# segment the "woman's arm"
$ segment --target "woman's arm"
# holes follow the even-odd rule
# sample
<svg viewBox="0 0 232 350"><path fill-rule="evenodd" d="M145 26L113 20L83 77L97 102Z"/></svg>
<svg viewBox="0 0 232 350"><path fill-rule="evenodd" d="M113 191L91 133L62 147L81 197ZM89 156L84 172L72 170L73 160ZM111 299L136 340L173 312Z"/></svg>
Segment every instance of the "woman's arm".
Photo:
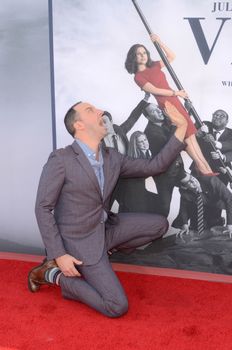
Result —
<svg viewBox="0 0 232 350"><path fill-rule="evenodd" d="M151 93L156 95L167 96L177 96L182 98L184 99L189 97L185 91L186 90L176 90L178 91L171 89L163 89L159 88L148 82L141 88L146 92ZM175 57L175 55L160 39L156 34L153 33L150 35L152 42L157 42L163 50L166 55L169 62L173 61ZM162 60L159 60L161 68L165 66Z"/></svg>
<svg viewBox="0 0 232 350"><path fill-rule="evenodd" d="M150 36L151 39L153 43L156 42L158 43L164 52L169 62L171 62L175 59L175 55L173 51L164 44L156 34L152 33ZM160 61L161 67L161 68L165 66L162 60Z"/></svg>
<svg viewBox="0 0 232 350"><path fill-rule="evenodd" d="M188 98L188 94L184 91L186 90L181 90L163 89L159 88L155 86L149 82L147 82L142 88L144 91L155 95L168 96L177 96L183 98L183 99Z"/></svg>

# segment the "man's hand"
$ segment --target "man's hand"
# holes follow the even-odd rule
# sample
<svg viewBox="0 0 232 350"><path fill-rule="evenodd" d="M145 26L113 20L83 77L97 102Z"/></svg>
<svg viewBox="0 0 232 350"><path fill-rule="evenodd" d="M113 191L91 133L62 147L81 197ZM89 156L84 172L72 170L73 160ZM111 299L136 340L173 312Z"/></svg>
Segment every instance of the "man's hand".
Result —
<svg viewBox="0 0 232 350"><path fill-rule="evenodd" d="M212 142L215 146L215 142L216 142L212 134L208 134L204 136L203 139L205 142Z"/></svg>
<svg viewBox="0 0 232 350"><path fill-rule="evenodd" d="M201 131L206 134L209 132L209 129L207 125L203 123L201 127L200 128Z"/></svg>
<svg viewBox="0 0 232 350"><path fill-rule="evenodd" d="M223 167L219 167L219 171L224 175L227 173L227 169Z"/></svg>
<svg viewBox="0 0 232 350"><path fill-rule="evenodd" d="M206 134L203 138L203 139L205 142L209 142L213 143L213 144L217 149L221 149L222 147L222 143L216 140L215 139L213 135L211 134Z"/></svg>
<svg viewBox="0 0 232 350"><path fill-rule="evenodd" d="M82 261L78 260L72 256L68 254L66 254L62 256L55 259L58 266L64 275L70 277L81 276L79 272L76 268L75 265L82 265L83 263Z"/></svg>
<svg viewBox="0 0 232 350"><path fill-rule="evenodd" d="M227 225L227 229L229 234L229 237L232 238L232 225Z"/></svg>
<svg viewBox="0 0 232 350"><path fill-rule="evenodd" d="M214 151L210 152L211 154L212 159L216 160L221 158L224 162L225 160L225 156L219 151L221 150L216 150L218 151Z"/></svg>
<svg viewBox="0 0 232 350"><path fill-rule="evenodd" d="M185 225L182 225L181 231L186 234L189 234L189 225L187 224L183 224Z"/></svg>
<svg viewBox="0 0 232 350"><path fill-rule="evenodd" d="M177 232L177 236L178 236L182 237L184 233L185 234L188 235L189 233L189 225L188 224L184 224L184 226L183 224L179 232Z"/></svg>
<svg viewBox="0 0 232 350"><path fill-rule="evenodd" d="M176 236L181 238L183 241L183 235L188 235L189 233L189 226L188 224L184 224L183 226L182 224L182 227L176 235Z"/></svg>
<svg viewBox="0 0 232 350"><path fill-rule="evenodd" d="M230 168L227 166L225 167L219 167L219 169L222 174L226 174L227 173L231 176L232 176L232 172ZM231 190L232 188L232 181L230 184Z"/></svg>
<svg viewBox="0 0 232 350"><path fill-rule="evenodd" d="M205 133L206 134L208 134L209 130L207 125L203 123L201 127L197 130L197 132L196 136L199 137L206 137Z"/></svg>
<svg viewBox="0 0 232 350"><path fill-rule="evenodd" d="M222 143L218 141L215 141L215 146L217 149L221 149L222 147Z"/></svg>

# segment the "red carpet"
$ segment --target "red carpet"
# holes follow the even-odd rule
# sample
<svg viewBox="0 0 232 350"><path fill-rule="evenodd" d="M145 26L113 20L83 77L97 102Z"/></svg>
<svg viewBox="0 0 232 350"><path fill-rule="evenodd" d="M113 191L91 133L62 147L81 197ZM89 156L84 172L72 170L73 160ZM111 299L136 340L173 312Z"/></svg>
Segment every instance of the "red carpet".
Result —
<svg viewBox="0 0 232 350"><path fill-rule="evenodd" d="M61 299L59 287L43 287L40 292L33 294L27 290L27 273L36 263L18 261L0 260L1 279L0 298L1 303L0 318L0 350L35 350L39 349L54 350L60 349L67 350L115 350L147 350L166 349L183 350L232 349L232 285L228 284L135 274L122 272L118 274L128 294L130 307L128 314L118 319L109 319L79 303Z"/></svg>

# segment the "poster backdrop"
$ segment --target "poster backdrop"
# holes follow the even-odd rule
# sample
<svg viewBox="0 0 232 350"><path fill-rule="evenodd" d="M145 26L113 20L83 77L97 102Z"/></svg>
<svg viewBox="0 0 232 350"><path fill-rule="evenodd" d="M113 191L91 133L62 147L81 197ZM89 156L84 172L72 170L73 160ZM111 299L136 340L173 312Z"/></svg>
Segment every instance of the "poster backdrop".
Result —
<svg viewBox="0 0 232 350"><path fill-rule="evenodd" d="M53 40L56 123L57 147L63 147L73 141L63 126L63 119L68 107L79 101L87 101L102 109L110 112L116 125L123 126L134 109L144 97L144 92L135 84L133 75L128 74L124 66L128 50L134 44L139 43L145 45L150 52L154 62L160 58L147 33L131 0L102 0L97 2L93 0L57 0L52 2ZM232 159L232 137L230 133L232 126L232 108L231 101L232 79L231 71L232 65L231 39L232 35L232 3L226 2L179 0L146 0L138 2L152 29L177 56L171 64L201 118L208 126L208 133L212 133L212 116L216 110L223 110L228 114L226 148L217 144L223 155L227 154L227 166ZM194 232L194 222L190 223L190 232L179 235L182 225L172 226L173 221L180 212L181 197L185 209L192 200L192 212L196 211L196 200L187 199L187 205L182 199L186 199L176 182L170 197L170 208L167 212L170 228L164 239L146 247L141 248L129 256L118 253L113 256L112 260L130 263L224 273L230 273L232 268L231 250L232 240L225 224L229 217L232 203L230 187L226 179L221 190L220 184L201 184L206 194L214 192L214 197L207 199L206 211L208 216L220 218L215 229L205 230L204 235L199 238ZM160 195L156 179L144 179L147 202L143 202L145 209L158 200ZM126 127L128 141L135 131L150 130L147 119L142 113L135 124ZM140 196L141 183L129 183L125 188L135 198ZM190 173L192 161L185 151L182 156L184 170ZM121 210L116 195L113 204L113 211ZM172 79L166 69L163 69L171 86L176 89ZM202 148L209 162L211 162L211 154ZM216 204L220 201L224 203L224 209L218 209ZM204 149L206 140L200 139L199 143ZM148 102L157 103L152 95ZM168 187L170 178L168 178L163 187Z"/></svg>

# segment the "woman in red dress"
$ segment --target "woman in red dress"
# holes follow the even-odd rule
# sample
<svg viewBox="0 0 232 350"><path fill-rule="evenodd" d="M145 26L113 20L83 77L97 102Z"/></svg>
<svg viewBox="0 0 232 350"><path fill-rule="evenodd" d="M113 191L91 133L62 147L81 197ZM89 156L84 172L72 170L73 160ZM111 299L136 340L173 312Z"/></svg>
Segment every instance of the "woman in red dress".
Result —
<svg viewBox="0 0 232 350"><path fill-rule="evenodd" d="M131 74L135 74L134 78L139 87L146 92L151 93L155 97L160 108L168 115L176 114L176 116L181 114L187 121L188 125L186 133L186 137L185 141L187 145L186 150L189 155L194 161L197 167L202 174L209 175L215 175L204 157L196 139L195 135L197 131L193 123L178 97L184 99L188 97L187 93L183 90L178 90L176 91L171 88L168 83L165 75L161 69L165 66L162 60L158 61L153 61L151 60L149 51L141 44L134 44L128 52L125 64L127 71ZM171 62L175 57L174 53L165 45L162 43L157 35L153 34L151 36L151 40L158 43L165 53L169 62Z"/></svg>

